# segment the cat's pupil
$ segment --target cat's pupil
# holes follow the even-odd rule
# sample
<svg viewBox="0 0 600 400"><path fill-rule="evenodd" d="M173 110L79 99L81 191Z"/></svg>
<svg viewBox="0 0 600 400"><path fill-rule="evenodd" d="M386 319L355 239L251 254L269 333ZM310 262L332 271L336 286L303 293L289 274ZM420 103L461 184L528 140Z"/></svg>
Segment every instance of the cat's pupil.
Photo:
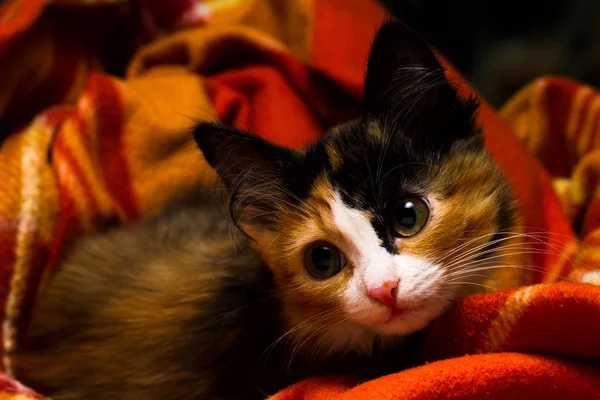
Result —
<svg viewBox="0 0 600 400"><path fill-rule="evenodd" d="M399 209L398 215L396 216L398 224L406 228L411 228L416 224L417 220L417 215L414 206L413 202L404 202Z"/></svg>
<svg viewBox="0 0 600 400"><path fill-rule="evenodd" d="M332 251L329 247L325 246L321 246L314 249L312 255L312 260L314 265L319 269L325 271L331 267L333 259Z"/></svg>
<svg viewBox="0 0 600 400"><path fill-rule="evenodd" d="M429 217L429 207L427 202L422 198L414 196L410 196L403 199L398 202L394 212L393 226L394 234L399 237L407 238L415 235L423 229L427 222Z"/></svg>
<svg viewBox="0 0 600 400"><path fill-rule="evenodd" d="M305 250L304 257L304 265L307 272L314 277L318 279L328 279L340 272L344 268L346 261L342 252L333 244L326 242L315 242Z"/></svg>

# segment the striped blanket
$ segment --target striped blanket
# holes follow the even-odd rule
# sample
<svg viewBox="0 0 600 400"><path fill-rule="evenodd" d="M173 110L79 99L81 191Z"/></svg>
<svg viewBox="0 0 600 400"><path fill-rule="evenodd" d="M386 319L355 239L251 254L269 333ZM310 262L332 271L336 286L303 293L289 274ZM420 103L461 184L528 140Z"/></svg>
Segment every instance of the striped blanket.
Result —
<svg viewBox="0 0 600 400"><path fill-rule="evenodd" d="M128 224L157 213L173 197L198 185L212 186L216 176L198 155L188 129L195 119L219 120L248 130L281 145L298 146L317 140L328 127L356 116L360 109L363 75L370 42L385 13L376 3L365 0L148 0L142 3L124 0L7 0L0 7L0 269L0 399L41 398L11 376L11 356L38 293L72 239L114 224ZM428 329L419 367L362 383L350 377L319 377L299 383L274 396L272 400L363 399L498 399L507 397L529 399L600 399L600 286L600 235L600 94L586 85L556 77L545 77L528 85L498 112L484 102L480 115L489 150L513 182L520 205L521 231L528 247L515 256L528 285L464 298ZM449 74L464 94L474 93L472 87L447 63ZM516 271L507 269L495 279L509 287Z"/></svg>

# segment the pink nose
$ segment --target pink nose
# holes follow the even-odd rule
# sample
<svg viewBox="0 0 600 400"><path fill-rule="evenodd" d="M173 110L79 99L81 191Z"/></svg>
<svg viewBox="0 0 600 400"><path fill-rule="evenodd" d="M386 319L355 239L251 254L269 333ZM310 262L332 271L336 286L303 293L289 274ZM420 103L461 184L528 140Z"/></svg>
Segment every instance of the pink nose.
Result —
<svg viewBox="0 0 600 400"><path fill-rule="evenodd" d="M397 293L398 284L398 280L393 281L387 281L382 284L382 286L372 289L368 289L368 296L375 300L379 301L384 305L390 308L395 308L397 303L396 297Z"/></svg>

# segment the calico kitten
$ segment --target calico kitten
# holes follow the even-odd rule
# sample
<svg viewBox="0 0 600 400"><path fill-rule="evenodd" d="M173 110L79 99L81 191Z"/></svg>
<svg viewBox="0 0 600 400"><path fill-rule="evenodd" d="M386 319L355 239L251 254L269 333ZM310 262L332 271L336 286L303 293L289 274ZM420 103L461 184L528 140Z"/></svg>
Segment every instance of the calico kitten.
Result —
<svg viewBox="0 0 600 400"><path fill-rule="evenodd" d="M82 240L66 258L40 298L30 328L15 357L16 376L25 383L56 399L217 399L260 398L298 379L324 373L384 373L384 366L399 370L408 357L396 340L420 330L435 318L477 278L462 272L458 257L493 251L493 246L513 224L512 198L507 182L485 150L481 133L474 123L475 100L459 98L429 47L400 24L388 23L379 30L371 50L365 84L364 117L331 130L320 142L301 150L282 148L245 133L215 124L199 124L193 134L208 163L217 171L228 190L230 220L208 201L177 206L149 221ZM230 229L237 231L233 242Z"/></svg>

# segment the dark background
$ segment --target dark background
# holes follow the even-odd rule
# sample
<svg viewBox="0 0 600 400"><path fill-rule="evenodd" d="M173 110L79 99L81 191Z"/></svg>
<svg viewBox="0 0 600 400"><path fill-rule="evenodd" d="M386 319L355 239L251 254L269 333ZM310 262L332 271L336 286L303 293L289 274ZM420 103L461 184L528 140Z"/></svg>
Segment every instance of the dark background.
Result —
<svg viewBox="0 0 600 400"><path fill-rule="evenodd" d="M520 87L539 76L553 74L568 76L595 86L600 86L600 0L396 0L380 0L391 12L406 22L446 56L478 89L493 105L500 106Z"/></svg>

